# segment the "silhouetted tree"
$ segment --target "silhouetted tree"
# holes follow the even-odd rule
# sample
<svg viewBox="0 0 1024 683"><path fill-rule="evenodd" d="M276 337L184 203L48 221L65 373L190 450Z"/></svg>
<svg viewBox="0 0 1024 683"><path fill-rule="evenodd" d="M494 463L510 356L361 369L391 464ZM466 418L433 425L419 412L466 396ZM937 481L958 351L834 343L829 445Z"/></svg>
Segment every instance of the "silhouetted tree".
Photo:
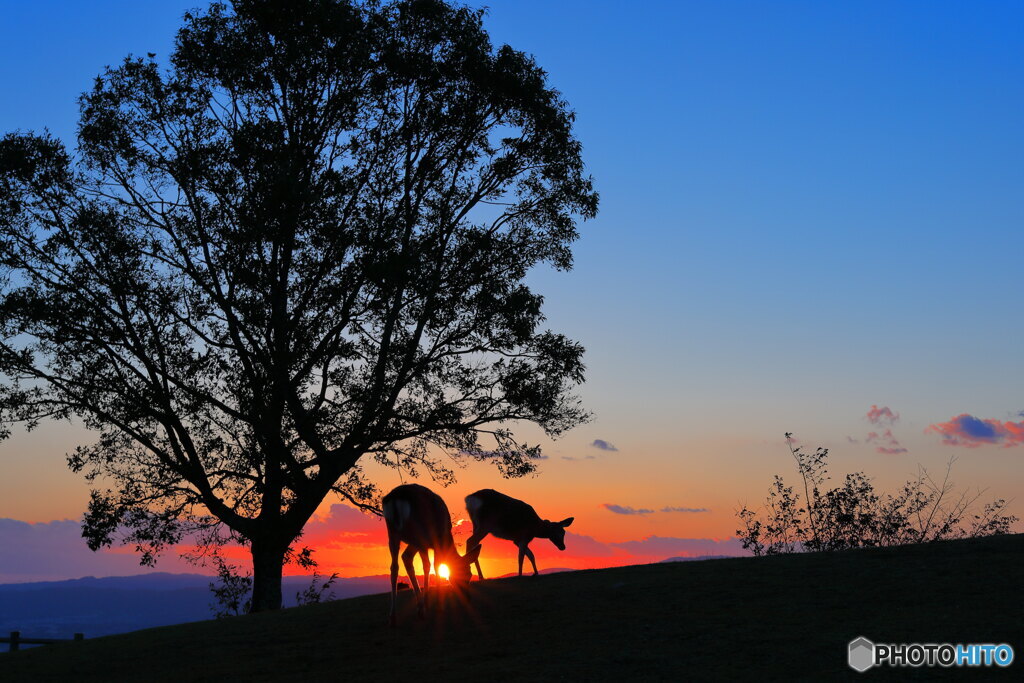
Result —
<svg viewBox="0 0 1024 683"><path fill-rule="evenodd" d="M82 99L76 156L49 135L9 134L0 141L0 257L3 267L0 331L0 414L5 424L77 417L100 436L68 457L70 466L96 484L82 530L93 549L120 539L138 545L145 561L194 527L222 526L249 544L253 558L253 611L281 606L281 564L308 519L331 491L369 508L378 494L359 463L365 457L402 469L424 468L437 479L453 477L436 454L493 460L506 477L529 473L539 449L514 440L511 421L530 421L555 436L587 419L571 389L583 379L582 346L540 326L542 297L523 284L526 273L538 263L569 270L577 219L595 216L598 201L572 132L573 114L533 59L507 46L494 48L482 26L483 13L434 0L359 3L352 0L239 0L186 16L167 70L150 58L130 58L99 77Z"/></svg>

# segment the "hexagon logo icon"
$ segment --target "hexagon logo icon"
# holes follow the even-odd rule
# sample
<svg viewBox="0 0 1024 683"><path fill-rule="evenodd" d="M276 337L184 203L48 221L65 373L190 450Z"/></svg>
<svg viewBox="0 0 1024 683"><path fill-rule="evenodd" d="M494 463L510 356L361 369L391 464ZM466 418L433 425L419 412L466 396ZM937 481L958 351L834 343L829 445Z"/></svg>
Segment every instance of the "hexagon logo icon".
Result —
<svg viewBox="0 0 1024 683"><path fill-rule="evenodd" d="M862 636L849 643L848 650L848 663L850 667L859 672L864 672L873 666L874 662L874 644Z"/></svg>

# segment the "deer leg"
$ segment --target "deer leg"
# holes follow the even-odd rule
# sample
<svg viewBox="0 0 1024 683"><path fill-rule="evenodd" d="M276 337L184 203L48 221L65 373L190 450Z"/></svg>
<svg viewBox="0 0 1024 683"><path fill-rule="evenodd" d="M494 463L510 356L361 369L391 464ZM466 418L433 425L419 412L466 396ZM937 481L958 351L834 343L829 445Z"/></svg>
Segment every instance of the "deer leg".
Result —
<svg viewBox="0 0 1024 683"><path fill-rule="evenodd" d="M533 567L534 576L538 575L537 564L536 566L535 558L533 553L528 546L524 546L523 550L530 561Z"/></svg>
<svg viewBox="0 0 1024 683"><path fill-rule="evenodd" d="M425 599L428 593L429 578L431 567L431 562L428 554L428 550L425 549L419 552L421 561L424 578L423 594Z"/></svg>
<svg viewBox="0 0 1024 683"><path fill-rule="evenodd" d="M401 556L408 576L416 597L418 614L421 618L425 616L423 599L415 573L413 562L417 549L409 545Z"/></svg>
<svg viewBox="0 0 1024 683"><path fill-rule="evenodd" d="M478 534L474 533L467 541L466 548L467 553L478 545L487 534ZM481 581L484 579L479 561L479 557L474 563L478 577Z"/></svg>
<svg viewBox="0 0 1024 683"><path fill-rule="evenodd" d="M398 576L398 554L400 543L397 539L393 540L389 539L389 548L391 556L390 574L391 584L391 604L389 616L389 623L392 627L396 625L397 580Z"/></svg>
<svg viewBox="0 0 1024 683"><path fill-rule="evenodd" d="M525 544L523 544L518 546L519 550L518 557L518 574L520 577L522 576L523 562L525 554L527 548Z"/></svg>

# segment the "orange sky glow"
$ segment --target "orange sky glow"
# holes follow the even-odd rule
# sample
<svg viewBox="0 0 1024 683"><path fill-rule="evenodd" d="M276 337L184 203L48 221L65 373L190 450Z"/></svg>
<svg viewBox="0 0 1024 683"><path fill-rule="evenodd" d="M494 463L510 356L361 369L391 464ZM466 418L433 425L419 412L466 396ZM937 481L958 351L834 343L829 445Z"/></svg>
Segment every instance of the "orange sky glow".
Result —
<svg viewBox="0 0 1024 683"><path fill-rule="evenodd" d="M582 569L656 562L672 557L740 554L735 511L744 504L760 505L775 472L793 482L792 460L781 434L760 439L738 436L668 441L652 429L598 429L587 425L554 442L546 442L539 474L515 480L504 480L491 465L471 461L456 469L457 482L448 488L420 479L444 498L453 517L455 541L461 552L472 530L463 502L468 493L491 487L532 504L543 519L559 520L573 515L564 553L542 538L531 543L541 570L557 568ZM51 424L30 434L17 433L2 445L5 477L0 482L0 535L6 522L28 558L15 567L0 570L0 582L62 579L86 575L124 575L144 572L131 548L119 547L92 554L81 539L78 524L88 499L88 484L64 467L63 455L92 436L67 424ZM310 521L298 545L312 547L321 574L348 577L386 574L390 564L383 521L329 497ZM858 438L820 438L813 434L800 440L803 445L832 447L832 471L836 475L861 468L874 476L879 487L890 491L915 473L919 462L940 473L951 451L931 444L929 459L907 456L898 458L879 452L866 436L889 429L918 455L934 436L922 433L916 437L900 423L878 427L863 417L840 429ZM1024 489L1024 475L1002 458L961 458L953 472L960 487L990 484L993 498ZM486 577L517 572L517 552L512 543L487 536L480 561ZM157 562L156 571L213 573L211 568L192 565L177 557L187 547L167 551ZM367 468L383 492L404 482L395 471ZM246 549L229 547L224 554L244 572L250 564ZM615 452L594 447L592 442L602 436L615 445ZM306 573L295 566L287 566L285 574ZM992 453L1010 453L1007 448L988 446ZM538 435L526 431L527 441L536 442Z"/></svg>
<svg viewBox="0 0 1024 683"><path fill-rule="evenodd" d="M545 326L584 345L586 372L578 397L594 419L552 442L535 426L511 425L520 441L544 447L538 475L507 481L488 463L466 462L449 488L418 479L443 497L455 521L468 518L463 498L481 488L493 488L529 503L547 520L575 517L562 553L544 538L531 544L541 570L649 563L682 556L739 554L737 509L761 506L776 473L792 486L798 479L784 433L809 450L828 448L832 486L848 473L865 472L880 493L896 492L923 467L940 479L952 457L955 491L983 490L978 504L1005 498L1009 513L1024 517L1024 363L1020 363L1022 274L1024 186L1024 51L1020 50L1021 3L743 3L616 3L486 0L485 26L494 41L532 54L576 114L575 128L602 199L598 217L581 225L570 272L534 269L525 280L544 300ZM0 68L6 96L0 110L0 133L45 129L73 145L80 116L77 96L107 64L151 52L165 65L184 12L204 1L63 2L7 3L0 27ZM48 421L0 442L0 583L144 573L131 546L91 553L80 535L91 485L66 467L66 455L98 438L78 425ZM389 564L383 522L329 496L311 519L297 544L312 547L321 574L348 577L386 574ZM480 560L487 577L516 572L516 548L509 542L487 537ZM160 557L155 571L213 573L180 560L178 547ZM383 493L410 480L382 467L366 468ZM251 565L245 548L224 551L245 573ZM466 521L454 528L460 551L472 532Z"/></svg>

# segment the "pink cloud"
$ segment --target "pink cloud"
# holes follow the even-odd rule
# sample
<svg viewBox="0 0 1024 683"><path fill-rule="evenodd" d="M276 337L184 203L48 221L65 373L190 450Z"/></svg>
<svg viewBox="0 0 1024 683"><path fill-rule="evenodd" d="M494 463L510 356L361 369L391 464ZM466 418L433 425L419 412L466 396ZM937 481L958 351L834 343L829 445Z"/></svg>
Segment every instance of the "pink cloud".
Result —
<svg viewBox="0 0 1024 683"><path fill-rule="evenodd" d="M891 425L899 420L899 414L894 412L888 407L879 407L873 404L866 415L867 420L872 424L881 425Z"/></svg>
<svg viewBox="0 0 1024 683"><path fill-rule="evenodd" d="M886 429L881 435L876 432L869 432L866 439L866 443L871 443L876 444L876 452L884 454L895 454L906 453L907 449L903 447L894 436L891 429Z"/></svg>
<svg viewBox="0 0 1024 683"><path fill-rule="evenodd" d="M996 419L980 419L966 413L964 413L945 422L932 424L925 429L925 433L933 432L941 436L944 444L974 448L989 444L1000 444L1006 447L1013 447L1024 443L1024 422L1001 421Z"/></svg>
<svg viewBox="0 0 1024 683"><path fill-rule="evenodd" d="M566 550L560 551L546 539L536 539L530 546L537 556L552 560L560 558L606 558L612 556L614 552L608 545L588 536L567 531L565 540ZM516 546L510 542L488 536L483 543L488 543L491 551L497 550L498 546L504 546L510 556L519 554Z"/></svg>
<svg viewBox="0 0 1024 683"><path fill-rule="evenodd" d="M364 513L346 504L332 504L327 516L312 519L307 523L297 544L317 548L340 547L350 545L364 546L378 544L383 546L387 544L387 532L382 518L370 513Z"/></svg>

